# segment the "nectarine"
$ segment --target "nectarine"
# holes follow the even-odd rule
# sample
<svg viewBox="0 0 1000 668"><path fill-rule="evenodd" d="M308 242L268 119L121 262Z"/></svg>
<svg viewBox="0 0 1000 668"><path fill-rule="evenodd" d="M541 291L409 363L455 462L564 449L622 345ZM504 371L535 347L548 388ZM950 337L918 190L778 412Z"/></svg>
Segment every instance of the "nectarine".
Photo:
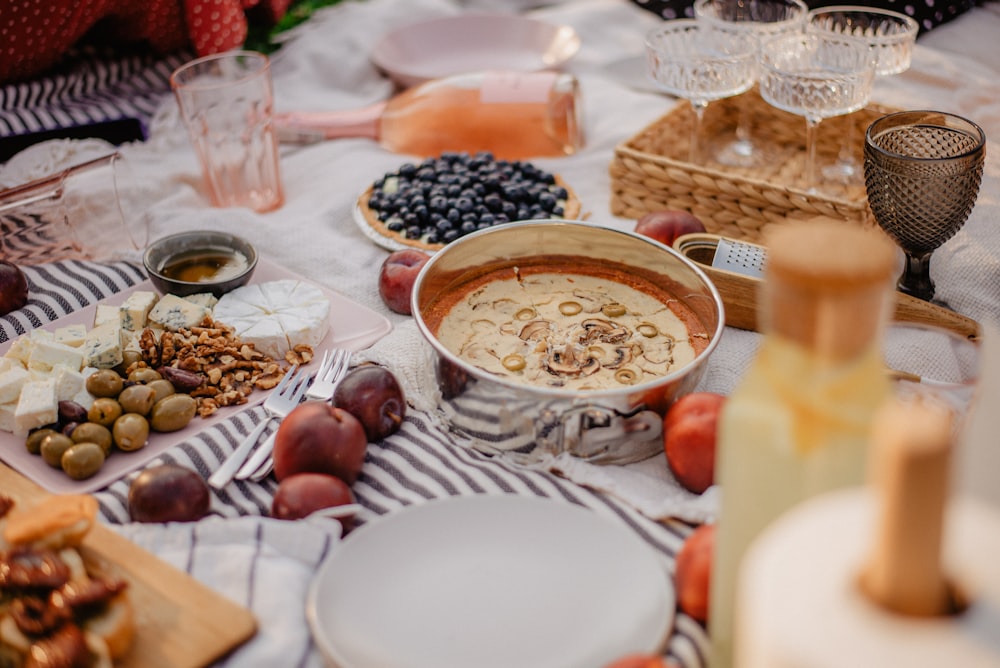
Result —
<svg viewBox="0 0 1000 668"><path fill-rule="evenodd" d="M711 578L716 528L714 524L703 524L693 531L685 541L676 558L676 573L675 577L678 601L681 610L696 620L703 623L707 622L709 610L709 590Z"/></svg>
<svg viewBox="0 0 1000 668"><path fill-rule="evenodd" d="M725 399L723 395L707 392L695 392L682 397L669 408L664 420L664 448L669 468L680 484L690 491L700 494L714 483L714 475L718 419Z"/></svg>

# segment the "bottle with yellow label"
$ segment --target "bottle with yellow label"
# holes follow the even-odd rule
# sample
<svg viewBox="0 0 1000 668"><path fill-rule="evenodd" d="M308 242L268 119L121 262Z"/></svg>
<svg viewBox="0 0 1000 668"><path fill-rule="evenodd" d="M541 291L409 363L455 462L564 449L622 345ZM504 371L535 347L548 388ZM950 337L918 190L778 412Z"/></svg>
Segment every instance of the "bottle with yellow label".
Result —
<svg viewBox="0 0 1000 668"><path fill-rule="evenodd" d="M881 232L846 222L825 220L786 224L774 228L764 237L768 255L758 313L764 334L756 357L727 401L720 419L716 479L721 489L721 505L711 587L709 628L712 668L727 668L740 663L732 654L734 601L740 561L748 545L772 520L796 504L820 492L863 483L871 425L876 411L890 394L882 356L881 336L893 304L895 248Z"/></svg>

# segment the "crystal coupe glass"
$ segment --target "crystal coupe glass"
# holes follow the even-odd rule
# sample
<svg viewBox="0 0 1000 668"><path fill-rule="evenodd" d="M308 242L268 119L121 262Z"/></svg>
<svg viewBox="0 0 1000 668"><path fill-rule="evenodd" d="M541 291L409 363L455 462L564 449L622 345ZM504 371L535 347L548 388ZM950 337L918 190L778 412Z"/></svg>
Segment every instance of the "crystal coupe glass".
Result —
<svg viewBox="0 0 1000 668"><path fill-rule="evenodd" d="M701 165L700 132L705 110L710 102L745 92L753 85L756 67L757 41L749 34L733 34L719 31L695 19L676 19L667 21L647 34L646 43L648 70L654 82L664 91L690 101L695 115L690 142L690 162Z"/></svg>
<svg viewBox="0 0 1000 668"><path fill-rule="evenodd" d="M866 41L874 52L876 77L888 76L901 73L909 69L919 26L914 19L903 14L887 10L862 6L840 5L814 9L808 14L807 32L823 32L854 37ZM855 152L857 132L854 124L848 124L846 133L837 161L823 169L823 176L828 179L848 184L863 183L863 168Z"/></svg>
<svg viewBox="0 0 1000 668"><path fill-rule="evenodd" d="M697 19L708 23L718 30L734 33L750 33L760 42L779 36L803 32L809 12L808 6L801 0L695 0L694 11ZM740 109L737 113L735 137L729 137L714 152L713 158L721 164L738 167L751 167L775 158L753 139L749 114Z"/></svg>
<svg viewBox="0 0 1000 668"><path fill-rule="evenodd" d="M870 98L874 76L874 60L871 49L866 42L852 38L828 34L813 33L780 37L764 42L760 57L760 92L765 101L782 110L805 117L807 126L806 147L805 186L811 191L817 191L816 160L816 134L819 123L825 118L851 113L864 107Z"/></svg>
<svg viewBox="0 0 1000 668"><path fill-rule="evenodd" d="M878 225L897 241L906 256L905 268L898 284L900 291L925 300L933 299L935 288L930 276L929 265L932 253L964 225L976 201L982 177L985 154L985 134L978 125L959 116L939 111L904 111L883 116L870 125L865 135L864 166L867 195L872 212Z"/></svg>

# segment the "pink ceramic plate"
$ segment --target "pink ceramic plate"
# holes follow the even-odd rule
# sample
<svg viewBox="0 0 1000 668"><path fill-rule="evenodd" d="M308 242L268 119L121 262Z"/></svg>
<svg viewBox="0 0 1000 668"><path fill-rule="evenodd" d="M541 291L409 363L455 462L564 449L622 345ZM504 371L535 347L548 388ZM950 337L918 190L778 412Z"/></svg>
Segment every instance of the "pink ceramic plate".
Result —
<svg viewBox="0 0 1000 668"><path fill-rule="evenodd" d="M100 489L142 466L169 448L184 441L210 426L262 401L269 393L259 391L250 394L248 404L221 409L208 418L195 417L184 430L170 433L152 433L145 448L132 452L114 452L95 476L81 481L74 481L62 472L47 465L42 458L27 451L22 440L9 432L0 432L0 460L52 493L89 493ZM391 324L384 316L337 293L319 286L330 301L330 330L316 349L316 354L336 346L357 351L368 347L391 331ZM285 279L305 279L273 263L260 259L251 282L256 283ZM44 326L48 330L72 324L92 325L97 304L93 304ZM149 281L144 281L130 289L107 298L102 303L119 304L136 290L155 290ZM9 341L0 346L1 356L13 342Z"/></svg>
<svg viewBox="0 0 1000 668"><path fill-rule="evenodd" d="M533 71L558 68L575 54L580 46L580 38L573 28L513 15L474 14L439 18L406 25L388 32L379 39L371 54L372 61L401 86L411 86L429 80L463 72L493 70Z"/></svg>

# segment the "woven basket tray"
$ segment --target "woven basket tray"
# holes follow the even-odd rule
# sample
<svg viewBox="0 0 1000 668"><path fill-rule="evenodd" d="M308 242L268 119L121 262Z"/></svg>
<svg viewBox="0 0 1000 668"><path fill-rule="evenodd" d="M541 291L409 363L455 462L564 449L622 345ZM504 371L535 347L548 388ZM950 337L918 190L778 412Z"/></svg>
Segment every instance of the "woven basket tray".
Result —
<svg viewBox="0 0 1000 668"><path fill-rule="evenodd" d="M804 184L806 120L771 106L754 90L742 95L712 103L706 111L701 136L703 155L711 154L713 141L733 136L740 113L748 113L753 141L769 153L765 164L752 168L729 167L710 162L697 166L688 161L693 112L686 100L635 136L616 147L615 156L609 168L612 189L611 212L617 216L636 219L648 212L665 209L686 209L701 219L709 233L758 243L764 226L772 223L826 216L864 224L873 224L863 185L850 187L824 181L821 193L810 193ZM827 119L820 124L817 135L817 170L836 161L846 141L861 165L865 129L875 119L893 110L884 107L870 106L853 114Z"/></svg>

